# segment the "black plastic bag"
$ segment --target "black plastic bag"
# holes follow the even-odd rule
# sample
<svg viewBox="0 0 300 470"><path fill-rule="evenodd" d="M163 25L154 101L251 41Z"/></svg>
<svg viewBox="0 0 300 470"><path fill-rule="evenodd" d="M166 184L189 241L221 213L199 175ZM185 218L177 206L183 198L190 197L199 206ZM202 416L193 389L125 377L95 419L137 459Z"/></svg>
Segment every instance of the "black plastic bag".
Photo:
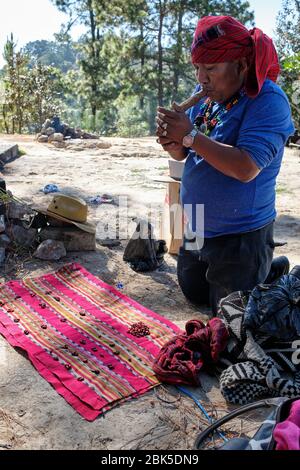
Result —
<svg viewBox="0 0 300 470"><path fill-rule="evenodd" d="M164 262L164 255L167 251L165 240L155 240L153 233L153 229L150 223L141 219L138 223L136 228L124 251L123 260L129 263L133 270L139 272L151 271L156 269Z"/></svg>
<svg viewBox="0 0 300 470"><path fill-rule="evenodd" d="M244 319L244 327L250 329L256 334L266 335L288 341L292 341L300 336L300 279L291 274L282 276L278 281L270 285L259 285L254 288L250 295L248 303L246 307Z"/></svg>

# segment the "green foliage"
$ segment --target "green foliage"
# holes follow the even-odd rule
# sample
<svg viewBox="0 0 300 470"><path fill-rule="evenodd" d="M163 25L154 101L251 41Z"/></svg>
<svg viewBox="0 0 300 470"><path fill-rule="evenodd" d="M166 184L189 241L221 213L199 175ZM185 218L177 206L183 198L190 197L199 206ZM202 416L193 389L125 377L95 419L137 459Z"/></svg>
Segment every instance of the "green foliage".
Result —
<svg viewBox="0 0 300 470"><path fill-rule="evenodd" d="M21 52L16 53L15 50L16 45L12 34L5 45L3 56L7 64L4 71L3 78L4 95L2 105L2 110L3 124L7 133L13 133L17 132L22 133L23 127L27 118L28 94L26 89L27 83L27 73L29 60L28 57L20 53Z"/></svg>
<svg viewBox="0 0 300 470"><path fill-rule="evenodd" d="M15 45L7 45L7 61L13 55L20 63L4 67L4 78L7 108L3 114L2 123L7 132L34 130L39 127L43 119L57 113L72 126L99 132L106 135L146 135L155 131L155 116L158 103L169 107L172 102L184 100L194 89L195 79L189 56L189 49L197 21L202 16L212 14L230 14L249 26L253 24L254 16L248 1L236 0L52 0L59 10L69 15L69 21L56 36L54 41L35 41L28 43L21 52L15 53ZM72 43L69 34L70 28L78 22L85 26L86 32L77 43Z"/></svg>
<svg viewBox="0 0 300 470"><path fill-rule="evenodd" d="M61 73L59 70L51 66L47 66L37 63L33 68L29 70L27 87L30 97L29 111L30 115L30 121L28 124L29 128L36 132L40 130L43 123L47 118L53 115L60 114L61 110L61 104L64 88Z"/></svg>
<svg viewBox="0 0 300 470"><path fill-rule="evenodd" d="M282 7L277 17L276 30L276 45L280 58L283 59L293 55L299 53L300 49L300 0L283 0Z"/></svg>
<svg viewBox="0 0 300 470"><path fill-rule="evenodd" d="M60 111L60 105L64 87L60 71L51 66L47 66L37 63L30 67L28 55L21 52L16 52L16 45L12 35L5 45L4 54L6 64L3 70L3 76L2 81L3 85L2 110L2 118L0 122L0 128L8 133L21 133L24 131L35 132L39 130L44 120L48 117Z"/></svg>
<svg viewBox="0 0 300 470"><path fill-rule="evenodd" d="M26 155L26 151L24 149L20 149L19 147L18 154L19 157Z"/></svg>
<svg viewBox="0 0 300 470"><path fill-rule="evenodd" d="M88 30L77 47L80 72L80 80L74 83L78 100L87 112L82 113L83 123L95 130L101 129L106 133L113 133L117 126L117 131L127 135L134 132L153 132L157 104L169 105L174 100L179 101L192 92L195 83L194 74L189 63L188 51L196 23L199 17L209 14L231 14L246 24L253 24L254 16L247 1L219 0L125 0L99 0L52 0L61 11L69 14L69 26L76 20L85 25ZM110 111L117 103L116 112ZM107 114L111 120L108 125ZM133 131L128 128L129 122ZM124 107L118 104L124 102Z"/></svg>
<svg viewBox="0 0 300 470"><path fill-rule="evenodd" d="M125 98L119 97L115 102L118 110L117 129L117 135L124 137L128 137L143 136L149 135L149 126L146 121L145 116L145 112L140 109L139 106L138 99L133 96Z"/></svg>
<svg viewBox="0 0 300 470"><path fill-rule="evenodd" d="M300 129L300 0L284 0L281 11L279 13L277 18L276 37L276 44L281 64L281 76L280 78L281 84L289 99L291 106L294 120L296 128Z"/></svg>
<svg viewBox="0 0 300 470"><path fill-rule="evenodd" d="M34 41L27 43L22 52L30 58L30 65L33 67L38 62L43 65L54 67L65 73L74 68L76 68L76 51L68 37L63 40L64 41L59 42L43 40Z"/></svg>
<svg viewBox="0 0 300 470"><path fill-rule="evenodd" d="M290 57L288 57L283 61L281 78L284 89L289 99L296 128L300 130L300 52Z"/></svg>

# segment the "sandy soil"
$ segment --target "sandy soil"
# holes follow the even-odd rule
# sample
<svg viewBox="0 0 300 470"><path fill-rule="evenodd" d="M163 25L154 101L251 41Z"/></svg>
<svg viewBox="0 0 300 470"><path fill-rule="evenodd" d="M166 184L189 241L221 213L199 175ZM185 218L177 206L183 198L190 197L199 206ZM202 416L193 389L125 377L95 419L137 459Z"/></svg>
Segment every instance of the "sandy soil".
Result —
<svg viewBox="0 0 300 470"><path fill-rule="evenodd" d="M159 387L136 400L132 400L112 410L92 423L85 422L35 370L27 359L15 350L0 337L0 449L191 449L199 428L204 428L206 421L194 402L171 387ZM113 145L107 149L86 149L79 151L67 149L55 149L52 145L38 144L29 136L2 136L3 140L17 143L26 154L5 166L3 173L8 188L19 198L29 203L48 205L53 195L45 195L41 190L47 183L56 183L64 193L79 195L84 198L107 193L114 197L115 204L104 204L98 207L90 207L90 217L101 226L111 225L112 217L118 210L118 195L127 196L129 200L127 218L145 215L145 209L154 204L161 204L164 198L165 184L154 182L155 178L167 173L168 164L167 158L153 138L132 139L104 138L103 142L109 142ZM56 268L71 260L77 261L105 281L113 285L122 282L124 286L124 293L183 327L186 321L192 318L204 318L206 311L197 309L186 301L178 286L176 276L176 257L167 255L164 266L157 271L146 274L136 274L121 260L126 242L122 241L121 245L110 249L97 244L97 251L86 253L68 253L67 257L55 264L31 259L14 266L9 266L0 273L0 281L32 275L36 276ZM276 255L283 254L288 255L292 266L300 263L300 200L299 196L300 158L296 150L286 149L281 173L278 179L276 241L287 242L285 246L276 249ZM212 377L204 376L201 387L192 391L210 411L214 409L221 413L228 409ZM245 425L244 431L250 430L248 421Z"/></svg>

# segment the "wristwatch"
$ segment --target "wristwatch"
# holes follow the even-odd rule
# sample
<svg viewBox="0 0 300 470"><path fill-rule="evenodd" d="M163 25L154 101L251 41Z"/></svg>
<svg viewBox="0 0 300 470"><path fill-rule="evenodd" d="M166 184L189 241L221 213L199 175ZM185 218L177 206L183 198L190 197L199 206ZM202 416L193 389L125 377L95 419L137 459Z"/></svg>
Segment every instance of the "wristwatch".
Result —
<svg viewBox="0 0 300 470"><path fill-rule="evenodd" d="M193 145L195 137L198 133L198 130L194 129L191 132L185 136L182 141L182 145L189 148Z"/></svg>

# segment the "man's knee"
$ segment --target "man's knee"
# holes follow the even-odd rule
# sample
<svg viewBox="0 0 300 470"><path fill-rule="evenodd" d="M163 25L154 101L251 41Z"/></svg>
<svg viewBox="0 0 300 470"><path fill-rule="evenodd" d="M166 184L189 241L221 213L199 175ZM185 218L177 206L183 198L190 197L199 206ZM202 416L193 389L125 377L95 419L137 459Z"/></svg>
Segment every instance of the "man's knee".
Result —
<svg viewBox="0 0 300 470"><path fill-rule="evenodd" d="M193 303L200 305L207 304L209 300L209 286L206 280L206 275L207 265L198 260L200 258L191 252L181 249L178 258L177 270L178 282L181 289L186 298Z"/></svg>

